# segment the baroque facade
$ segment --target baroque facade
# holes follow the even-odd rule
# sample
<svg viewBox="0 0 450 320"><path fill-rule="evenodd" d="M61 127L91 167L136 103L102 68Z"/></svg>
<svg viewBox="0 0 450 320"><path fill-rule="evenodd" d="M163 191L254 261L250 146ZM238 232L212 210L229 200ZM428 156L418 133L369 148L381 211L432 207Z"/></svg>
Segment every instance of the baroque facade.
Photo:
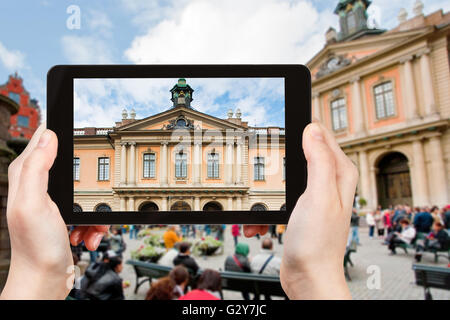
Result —
<svg viewBox="0 0 450 320"><path fill-rule="evenodd" d="M191 211L226 210L279 210L285 208L285 180L284 159L285 151L284 128L274 127L251 127L241 119L241 112L229 110L224 120L195 110L191 105L193 90L184 79L179 79L170 92L173 105L165 111L139 120L135 119L135 111L123 111L122 120L109 128L90 128L74 129L74 211L165 211L184 210Z"/></svg>
<svg viewBox="0 0 450 320"><path fill-rule="evenodd" d="M341 0L335 10L340 20L340 32L330 28L326 34L326 45L307 64L312 74L313 116L334 132L339 144L360 170L358 189L359 196L366 200L365 210L372 210L379 205L386 207L390 205L405 204L416 206L447 205L450 198L450 133L448 129L450 112L450 67L449 63L450 33L450 14L440 10L426 16L422 13L424 4L417 0L413 8L414 16L408 20L406 9L399 12L399 25L390 30L367 27L367 10L370 0Z"/></svg>

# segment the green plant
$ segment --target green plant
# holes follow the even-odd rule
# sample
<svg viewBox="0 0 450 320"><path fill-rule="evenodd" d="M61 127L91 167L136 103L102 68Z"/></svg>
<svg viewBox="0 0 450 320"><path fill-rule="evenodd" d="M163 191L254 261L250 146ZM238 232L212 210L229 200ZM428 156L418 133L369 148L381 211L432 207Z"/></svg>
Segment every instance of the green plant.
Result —
<svg viewBox="0 0 450 320"><path fill-rule="evenodd" d="M363 207L367 205L367 203L366 199L362 198L360 198L358 202L361 207Z"/></svg>

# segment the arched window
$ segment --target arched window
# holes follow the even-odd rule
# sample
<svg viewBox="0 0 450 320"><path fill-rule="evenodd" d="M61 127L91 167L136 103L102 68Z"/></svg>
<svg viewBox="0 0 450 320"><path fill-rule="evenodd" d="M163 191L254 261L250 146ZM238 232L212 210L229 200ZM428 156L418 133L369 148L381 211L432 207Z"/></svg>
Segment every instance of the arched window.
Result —
<svg viewBox="0 0 450 320"><path fill-rule="evenodd" d="M267 211L266 207L262 204L260 203L256 203L258 204L254 204L251 208L251 211Z"/></svg>
<svg viewBox="0 0 450 320"><path fill-rule="evenodd" d="M83 212L83 211L80 205L79 205L75 203L73 205L73 212L76 213Z"/></svg>
<svg viewBox="0 0 450 320"><path fill-rule="evenodd" d="M103 203L98 205L97 206L95 210L97 212L112 212L112 211L109 205Z"/></svg>
<svg viewBox="0 0 450 320"><path fill-rule="evenodd" d="M155 211L159 211L159 209L157 205L153 202L149 201L144 203L140 206L139 211L144 212Z"/></svg>
<svg viewBox="0 0 450 320"><path fill-rule="evenodd" d="M347 112L346 108L345 99L343 98L339 98L337 99L332 101L331 104L331 113L333 128L333 130L337 131L340 130L347 128Z"/></svg>
<svg viewBox="0 0 450 320"><path fill-rule="evenodd" d="M206 203L203 208L203 211L222 211L223 209L222 205L219 203L215 201L211 201L211 202Z"/></svg>
<svg viewBox="0 0 450 320"><path fill-rule="evenodd" d="M374 92L375 103L376 115L377 119L381 119L390 117L395 115L395 108L394 101L393 88L392 81L388 81L378 85L373 88Z"/></svg>
<svg viewBox="0 0 450 320"><path fill-rule="evenodd" d="M171 207L171 211L191 211L191 206L190 208L189 204L184 201L176 201Z"/></svg>

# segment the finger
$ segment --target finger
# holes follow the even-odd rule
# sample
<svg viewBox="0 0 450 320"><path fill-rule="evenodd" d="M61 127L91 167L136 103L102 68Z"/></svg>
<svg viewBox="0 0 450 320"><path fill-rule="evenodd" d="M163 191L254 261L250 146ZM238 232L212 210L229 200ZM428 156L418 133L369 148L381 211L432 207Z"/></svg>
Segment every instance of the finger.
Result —
<svg viewBox="0 0 450 320"><path fill-rule="evenodd" d="M319 195L327 194L328 197L337 196L336 169L336 163L335 156L325 139L324 133L320 125L316 123L312 123L305 128L303 136L303 148L307 162L308 177L307 180L307 192Z"/></svg>
<svg viewBox="0 0 450 320"><path fill-rule="evenodd" d="M84 237L84 241L87 249L91 251L95 251L98 247L105 234L104 232L98 232L95 227L89 227L89 228Z"/></svg>
<svg viewBox="0 0 450 320"><path fill-rule="evenodd" d="M267 233L269 226L265 225L244 225L243 229L244 231L244 235L247 237L252 237L256 235L257 234L264 235Z"/></svg>
<svg viewBox="0 0 450 320"><path fill-rule="evenodd" d="M9 195L7 200L8 202L7 206L10 207L9 203L12 203L17 193L22 166L24 160L30 152L34 149L38 142L42 134L46 128L46 123L42 123L38 128L33 135L31 139L28 143L26 147L18 157L9 165L8 172L8 179L9 185L8 187Z"/></svg>
<svg viewBox="0 0 450 320"><path fill-rule="evenodd" d="M76 246L82 242L85 234L88 229L88 227L86 226L78 226L71 232L70 237L70 241L73 246Z"/></svg>
<svg viewBox="0 0 450 320"><path fill-rule="evenodd" d="M49 171L55 159L57 151L57 137L53 131L47 129L42 134L37 145L23 161L20 177L20 184L17 190L17 196L28 197L25 199L29 200L32 194L34 199L44 199L47 192L48 184L48 177Z"/></svg>
<svg viewBox="0 0 450 320"><path fill-rule="evenodd" d="M325 139L330 148L335 155L336 163L336 171L338 191L339 191L344 208L347 211L351 209L356 189L356 186L358 178L358 171L353 163L344 152L337 142L334 136L327 128L320 124L319 125L324 133Z"/></svg>

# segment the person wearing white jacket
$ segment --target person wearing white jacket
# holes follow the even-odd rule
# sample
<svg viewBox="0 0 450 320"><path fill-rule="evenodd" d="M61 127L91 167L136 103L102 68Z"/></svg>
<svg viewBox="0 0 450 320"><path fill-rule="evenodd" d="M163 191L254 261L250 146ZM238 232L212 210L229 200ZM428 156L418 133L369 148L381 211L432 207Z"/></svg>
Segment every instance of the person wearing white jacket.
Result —
<svg viewBox="0 0 450 320"><path fill-rule="evenodd" d="M374 214L373 212L368 212L366 215L366 222L369 227L369 237L373 239L375 226L376 224Z"/></svg>
<svg viewBox="0 0 450 320"><path fill-rule="evenodd" d="M410 244L413 239L414 239L416 235L416 231L414 227L410 225L410 222L406 219L402 219L400 222L402 229L401 233L397 232L394 232L393 236L390 238L388 247L391 251L392 254L396 254L396 250L395 249L396 245L407 243L405 244Z"/></svg>

